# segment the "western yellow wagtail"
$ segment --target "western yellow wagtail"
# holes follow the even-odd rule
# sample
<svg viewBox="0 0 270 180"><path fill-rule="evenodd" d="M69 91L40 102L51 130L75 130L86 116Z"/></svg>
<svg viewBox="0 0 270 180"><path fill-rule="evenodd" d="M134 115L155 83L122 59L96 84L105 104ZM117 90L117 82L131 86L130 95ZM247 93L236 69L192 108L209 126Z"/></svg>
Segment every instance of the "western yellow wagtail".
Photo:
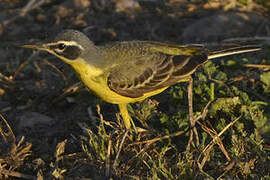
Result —
<svg viewBox="0 0 270 180"><path fill-rule="evenodd" d="M105 101L114 104L118 104L122 118L128 130L131 125L131 118L128 113L126 104L144 100L149 97L160 93L170 86L180 82L185 82L189 80L192 73L199 67L210 59L236 54L260 50L260 47L254 45L237 47L213 52L207 50L204 46L198 45L177 45L148 41L134 41L116 42L102 46L97 46L85 35L81 32L74 30L66 30L61 33L52 41L31 45L25 45L22 47L37 49L46 51L56 56L73 67L81 80L88 89Z"/></svg>

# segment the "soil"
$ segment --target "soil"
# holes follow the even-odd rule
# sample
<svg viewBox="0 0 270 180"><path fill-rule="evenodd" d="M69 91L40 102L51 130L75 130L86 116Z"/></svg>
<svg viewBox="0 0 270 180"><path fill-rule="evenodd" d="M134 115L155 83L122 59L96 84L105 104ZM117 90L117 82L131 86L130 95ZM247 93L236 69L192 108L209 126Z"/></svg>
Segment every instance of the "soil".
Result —
<svg viewBox="0 0 270 180"><path fill-rule="evenodd" d="M100 123L89 117L89 108L96 117L96 107L99 103L105 120L116 121L117 106L105 103L90 93L81 85L73 70L67 65L58 59L46 53L41 53L21 48L20 45L46 39L56 34L63 29L76 29L85 33L93 41L97 44L104 44L112 41L135 40L149 40L179 44L190 43L218 43L224 39L244 37L270 36L269 30L270 24L267 18L269 11L259 5L246 5L238 4L228 7L226 2L172 0L165 1L159 0L155 1L117 0L62 0L34 1L33 5L28 1L10 0L1 0L0 5L0 82L0 112L12 128L17 140L24 136L27 142L32 142L32 152L31 161L40 158L50 162L55 152L57 144L68 138L68 152L81 152L80 142L76 138L84 133L78 124L96 125ZM73 92L66 91L75 86L80 88ZM89 175L89 171L82 169L80 173ZM32 174L29 169L25 168L27 174Z"/></svg>

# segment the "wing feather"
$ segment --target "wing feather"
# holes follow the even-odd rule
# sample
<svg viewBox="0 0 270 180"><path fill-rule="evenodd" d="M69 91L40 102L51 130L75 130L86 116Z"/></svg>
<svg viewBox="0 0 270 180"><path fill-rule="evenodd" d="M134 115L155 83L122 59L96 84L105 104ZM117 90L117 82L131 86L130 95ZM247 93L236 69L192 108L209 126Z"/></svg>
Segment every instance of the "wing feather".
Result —
<svg viewBox="0 0 270 180"><path fill-rule="evenodd" d="M110 89L119 94L126 97L137 98L142 96L146 93L152 92L171 85L176 83L190 75L201 65L207 61L207 54L202 51L198 54L198 50L195 55L175 55L164 51L160 52L156 52L159 47L153 52L149 52L149 55L145 55L145 51L143 57L136 58L123 65L111 69L109 74L107 83ZM163 46L170 47L166 44L154 44L161 46L160 49L164 48ZM171 47L176 48L182 48L179 46L175 46L171 45ZM188 47L184 46L186 52Z"/></svg>

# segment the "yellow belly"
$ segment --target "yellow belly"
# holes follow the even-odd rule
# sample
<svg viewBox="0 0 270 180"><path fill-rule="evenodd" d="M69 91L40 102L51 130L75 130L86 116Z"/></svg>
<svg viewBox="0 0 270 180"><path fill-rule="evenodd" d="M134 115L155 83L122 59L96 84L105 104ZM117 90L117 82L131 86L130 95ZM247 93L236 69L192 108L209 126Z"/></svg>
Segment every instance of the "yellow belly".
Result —
<svg viewBox="0 0 270 180"><path fill-rule="evenodd" d="M99 97L105 101L111 103L116 104L120 104L133 103L139 101L141 101L148 97L158 94L166 89L167 87L162 88L152 92L147 93L140 97L136 98L132 98L123 96L118 94L110 89L107 84L107 77L103 75L103 71L101 69L97 69L83 63L83 61L79 61L69 64L72 66L79 76L84 85L91 91L93 92Z"/></svg>
<svg viewBox="0 0 270 180"><path fill-rule="evenodd" d="M141 101L148 97L155 95L165 90L168 87L160 89L153 92L147 93L142 96L137 98L133 98L127 97L120 95L113 91L107 86L107 82L102 78L98 79L98 78L94 80L88 77L82 77L81 75L81 79L84 84L92 91L98 96L105 101L111 103L116 104L120 104L133 103L139 101Z"/></svg>

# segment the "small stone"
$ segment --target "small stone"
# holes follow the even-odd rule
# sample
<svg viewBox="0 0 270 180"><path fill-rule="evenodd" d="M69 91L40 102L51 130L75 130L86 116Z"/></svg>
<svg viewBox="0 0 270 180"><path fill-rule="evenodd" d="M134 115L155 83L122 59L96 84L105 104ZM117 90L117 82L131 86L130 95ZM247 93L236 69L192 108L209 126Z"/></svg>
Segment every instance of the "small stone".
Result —
<svg viewBox="0 0 270 180"><path fill-rule="evenodd" d="M233 12L229 13L219 14L201 18L197 20L186 28L184 30L181 37L181 41L184 43L197 43L214 42L218 42L229 38L244 37L267 36L267 26L269 26L268 20L265 17L250 13L237 13Z"/></svg>
<svg viewBox="0 0 270 180"><path fill-rule="evenodd" d="M35 112L25 112L19 119L19 129L29 128L33 128L37 125L44 124L48 125L52 124L53 119L51 117Z"/></svg>

